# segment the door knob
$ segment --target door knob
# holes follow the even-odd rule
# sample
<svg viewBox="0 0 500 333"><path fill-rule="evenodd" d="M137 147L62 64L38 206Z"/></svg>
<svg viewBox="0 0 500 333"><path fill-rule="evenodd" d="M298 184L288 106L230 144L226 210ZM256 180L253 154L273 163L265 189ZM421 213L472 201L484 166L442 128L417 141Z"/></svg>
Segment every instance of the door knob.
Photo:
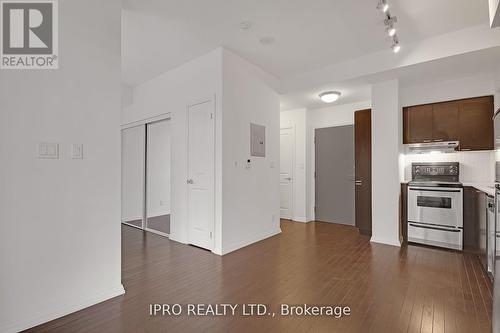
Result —
<svg viewBox="0 0 500 333"><path fill-rule="evenodd" d="M193 179L187 179L187 184L194 184L194 183Z"/></svg>
<svg viewBox="0 0 500 333"><path fill-rule="evenodd" d="M289 181L291 181L291 179L293 178L289 177L284 178Z"/></svg>

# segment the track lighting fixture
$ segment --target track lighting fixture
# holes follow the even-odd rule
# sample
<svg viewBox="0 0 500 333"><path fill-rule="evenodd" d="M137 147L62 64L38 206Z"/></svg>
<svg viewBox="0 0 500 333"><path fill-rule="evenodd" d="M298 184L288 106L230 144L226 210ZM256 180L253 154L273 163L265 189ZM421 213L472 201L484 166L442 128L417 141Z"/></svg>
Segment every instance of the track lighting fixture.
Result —
<svg viewBox="0 0 500 333"><path fill-rule="evenodd" d="M378 9L385 13L388 11L389 7L389 5L386 0L379 0L379 2L377 6L377 10Z"/></svg>
<svg viewBox="0 0 500 333"><path fill-rule="evenodd" d="M396 33L397 32L396 28L397 16L392 16L389 10L389 5L387 0L378 0L377 9L383 12L385 17L384 22L387 35L392 38L393 42L391 48L394 53L398 53L401 48L398 37Z"/></svg>

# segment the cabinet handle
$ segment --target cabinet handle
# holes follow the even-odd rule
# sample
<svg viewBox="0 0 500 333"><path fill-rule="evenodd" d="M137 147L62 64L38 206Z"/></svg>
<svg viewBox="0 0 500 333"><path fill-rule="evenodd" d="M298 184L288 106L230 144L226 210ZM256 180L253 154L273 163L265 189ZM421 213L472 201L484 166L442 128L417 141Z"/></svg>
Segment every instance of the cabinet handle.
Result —
<svg viewBox="0 0 500 333"><path fill-rule="evenodd" d="M423 140L423 143L428 143L432 142L432 140Z"/></svg>
<svg viewBox="0 0 500 333"><path fill-rule="evenodd" d="M466 148L462 148L459 150L464 151L469 151L472 149Z"/></svg>
<svg viewBox="0 0 500 333"><path fill-rule="evenodd" d="M442 139L435 139L434 142L441 142L445 140Z"/></svg>

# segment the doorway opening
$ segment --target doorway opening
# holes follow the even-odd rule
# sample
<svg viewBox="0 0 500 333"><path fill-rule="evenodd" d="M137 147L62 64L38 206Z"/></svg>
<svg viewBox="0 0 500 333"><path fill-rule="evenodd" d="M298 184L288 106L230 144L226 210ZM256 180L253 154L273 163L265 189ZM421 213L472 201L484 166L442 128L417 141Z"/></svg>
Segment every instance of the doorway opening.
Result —
<svg viewBox="0 0 500 333"><path fill-rule="evenodd" d="M171 199L171 138L170 117L165 118L133 125L122 127L122 223L137 228L168 237L170 233Z"/></svg>

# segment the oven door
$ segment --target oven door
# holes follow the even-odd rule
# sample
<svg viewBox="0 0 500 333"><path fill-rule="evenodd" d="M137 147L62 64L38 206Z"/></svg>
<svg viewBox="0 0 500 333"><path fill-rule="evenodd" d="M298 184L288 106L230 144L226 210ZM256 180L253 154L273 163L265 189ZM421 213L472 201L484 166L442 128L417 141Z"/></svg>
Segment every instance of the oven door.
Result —
<svg viewBox="0 0 500 333"><path fill-rule="evenodd" d="M408 189L408 221L446 227L463 227L463 192L462 188L454 188L420 187L410 186Z"/></svg>

